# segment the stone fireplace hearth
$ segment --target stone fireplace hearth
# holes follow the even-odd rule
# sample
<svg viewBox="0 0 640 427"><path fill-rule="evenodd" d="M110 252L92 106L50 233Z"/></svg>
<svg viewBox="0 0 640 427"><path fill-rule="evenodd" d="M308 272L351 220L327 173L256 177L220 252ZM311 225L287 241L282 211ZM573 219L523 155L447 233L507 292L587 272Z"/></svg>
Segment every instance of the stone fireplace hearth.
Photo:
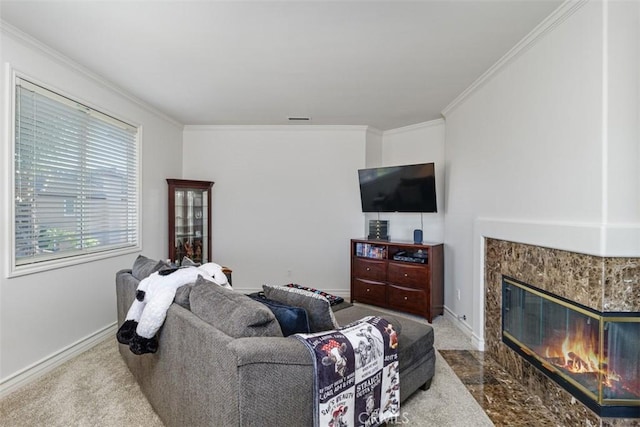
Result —
<svg viewBox="0 0 640 427"><path fill-rule="evenodd" d="M601 418L502 342L502 283L503 275L528 283L549 292L600 312L612 311L627 312L640 312L640 259L601 257L487 238L485 242L485 350L532 393L538 395L548 407L569 425L640 426L640 419Z"/></svg>

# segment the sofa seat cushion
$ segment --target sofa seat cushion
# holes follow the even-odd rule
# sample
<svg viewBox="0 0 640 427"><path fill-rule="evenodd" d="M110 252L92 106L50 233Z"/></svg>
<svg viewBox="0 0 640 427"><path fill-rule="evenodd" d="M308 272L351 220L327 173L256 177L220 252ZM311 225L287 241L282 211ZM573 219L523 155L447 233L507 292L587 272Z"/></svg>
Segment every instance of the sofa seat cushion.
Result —
<svg viewBox="0 0 640 427"><path fill-rule="evenodd" d="M201 319L233 338L250 337L282 337L282 331L274 315L269 308L245 295L212 283L199 276L189 295L189 301L192 312Z"/></svg>
<svg viewBox="0 0 640 427"><path fill-rule="evenodd" d="M410 370L414 365L422 363L425 355L433 348L434 338L433 328L429 325L402 317L393 315L366 307L356 305L347 309L338 311L335 314L336 319L343 325L353 322L367 316L371 315L383 317L389 322L394 325L394 329L398 332L398 351L399 363L401 371L406 369Z"/></svg>

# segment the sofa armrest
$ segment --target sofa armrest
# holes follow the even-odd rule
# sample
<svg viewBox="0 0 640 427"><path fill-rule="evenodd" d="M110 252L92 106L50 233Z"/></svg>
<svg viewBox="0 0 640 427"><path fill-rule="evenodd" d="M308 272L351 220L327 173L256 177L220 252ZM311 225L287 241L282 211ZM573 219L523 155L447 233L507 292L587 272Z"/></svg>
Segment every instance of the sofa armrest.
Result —
<svg viewBox="0 0 640 427"><path fill-rule="evenodd" d="M232 341L226 346L236 357L236 362L238 367L253 364L280 364L293 365L314 366L310 353L304 344L295 338L291 337L263 337L259 338L251 337L246 338L239 338Z"/></svg>
<svg viewBox="0 0 640 427"><path fill-rule="evenodd" d="M235 361L229 361L237 364L238 404L239 425L245 427L262 427L266 425L280 426L295 425L313 425L313 362L310 353L303 343L292 337L238 338L227 344L229 354L235 355Z"/></svg>
<svg viewBox="0 0 640 427"><path fill-rule="evenodd" d="M135 298L136 291L139 281L132 276L131 269L124 269L116 272L116 292L117 314L117 325L120 326L124 321L128 311Z"/></svg>

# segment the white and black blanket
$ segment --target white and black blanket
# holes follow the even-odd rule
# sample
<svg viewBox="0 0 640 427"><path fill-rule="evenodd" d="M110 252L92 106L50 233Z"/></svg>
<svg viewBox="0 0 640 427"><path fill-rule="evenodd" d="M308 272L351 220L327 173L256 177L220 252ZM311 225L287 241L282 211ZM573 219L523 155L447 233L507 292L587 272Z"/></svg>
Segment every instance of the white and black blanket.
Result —
<svg viewBox="0 0 640 427"><path fill-rule="evenodd" d="M378 426L385 422L399 417L400 405L400 390L396 334L391 324L381 317L369 316L335 331L294 335L305 343L313 356L315 373L314 396L314 423L315 427Z"/></svg>

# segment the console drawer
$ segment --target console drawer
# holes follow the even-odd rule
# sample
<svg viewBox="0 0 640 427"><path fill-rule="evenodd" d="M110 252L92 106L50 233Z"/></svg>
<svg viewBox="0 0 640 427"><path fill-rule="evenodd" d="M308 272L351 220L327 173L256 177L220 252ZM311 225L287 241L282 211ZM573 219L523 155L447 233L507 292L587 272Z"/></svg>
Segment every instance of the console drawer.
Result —
<svg viewBox="0 0 640 427"><path fill-rule="evenodd" d="M387 296L389 307L404 311L423 315L427 312L428 304L428 297L426 291L390 285L388 287L388 292Z"/></svg>
<svg viewBox="0 0 640 427"><path fill-rule="evenodd" d="M389 263L388 268L388 281L395 284L412 288L425 289L429 281L429 271L427 266L419 264L397 263Z"/></svg>
<svg viewBox="0 0 640 427"><path fill-rule="evenodd" d="M353 292L352 299L363 302L366 302L378 305L386 303L386 284L355 278L353 280Z"/></svg>
<svg viewBox="0 0 640 427"><path fill-rule="evenodd" d="M381 282L386 280L387 266L387 262L380 260L376 260L355 258L353 263L354 277L364 279L372 280Z"/></svg>

